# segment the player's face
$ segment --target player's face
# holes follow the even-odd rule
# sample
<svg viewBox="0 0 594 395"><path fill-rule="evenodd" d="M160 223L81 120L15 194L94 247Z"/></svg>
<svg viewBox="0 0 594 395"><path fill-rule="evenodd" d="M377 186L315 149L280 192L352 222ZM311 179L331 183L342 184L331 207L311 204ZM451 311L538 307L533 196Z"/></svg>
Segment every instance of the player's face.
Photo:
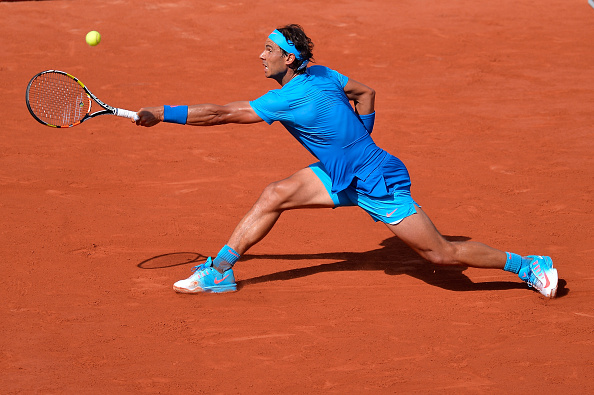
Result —
<svg viewBox="0 0 594 395"><path fill-rule="evenodd" d="M279 46L269 39L267 39L265 45L264 51L261 53L260 58L264 66L265 76L268 78L281 79L286 73L288 69L287 61L287 57L283 55Z"/></svg>

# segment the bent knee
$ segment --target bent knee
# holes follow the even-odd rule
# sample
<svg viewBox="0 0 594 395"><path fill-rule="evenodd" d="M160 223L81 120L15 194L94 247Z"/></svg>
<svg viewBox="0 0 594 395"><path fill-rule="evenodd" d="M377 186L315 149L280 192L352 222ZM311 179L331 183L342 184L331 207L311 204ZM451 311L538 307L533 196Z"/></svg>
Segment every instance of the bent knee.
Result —
<svg viewBox="0 0 594 395"><path fill-rule="evenodd" d="M264 205L268 208L273 210L277 210L284 206L291 198L299 187L292 182L287 180L282 180L280 181L272 182L264 189L260 197L259 204Z"/></svg>

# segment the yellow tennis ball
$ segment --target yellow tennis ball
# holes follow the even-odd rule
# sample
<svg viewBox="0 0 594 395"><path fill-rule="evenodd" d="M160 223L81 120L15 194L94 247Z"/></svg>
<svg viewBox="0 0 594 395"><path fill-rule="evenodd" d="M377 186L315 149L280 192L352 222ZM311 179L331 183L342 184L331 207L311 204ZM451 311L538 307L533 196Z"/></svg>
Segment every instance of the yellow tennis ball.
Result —
<svg viewBox="0 0 594 395"><path fill-rule="evenodd" d="M89 31L86 36L86 40L87 44L91 46L95 46L99 44L101 40L101 36L99 32L95 31Z"/></svg>

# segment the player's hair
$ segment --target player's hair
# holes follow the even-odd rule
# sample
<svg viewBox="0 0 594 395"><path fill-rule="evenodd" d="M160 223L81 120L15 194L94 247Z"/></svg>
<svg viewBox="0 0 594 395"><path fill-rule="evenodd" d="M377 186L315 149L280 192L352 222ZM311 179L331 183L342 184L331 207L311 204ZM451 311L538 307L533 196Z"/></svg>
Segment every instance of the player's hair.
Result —
<svg viewBox="0 0 594 395"><path fill-rule="evenodd" d="M286 39L291 41L299 52L303 60L295 60L290 67L294 67L297 75L305 72L305 67L300 68L305 61L314 62L313 53L313 49L314 45L312 41L305 33L302 27L297 24L290 24L276 29L281 32ZM280 48L285 57L289 54Z"/></svg>

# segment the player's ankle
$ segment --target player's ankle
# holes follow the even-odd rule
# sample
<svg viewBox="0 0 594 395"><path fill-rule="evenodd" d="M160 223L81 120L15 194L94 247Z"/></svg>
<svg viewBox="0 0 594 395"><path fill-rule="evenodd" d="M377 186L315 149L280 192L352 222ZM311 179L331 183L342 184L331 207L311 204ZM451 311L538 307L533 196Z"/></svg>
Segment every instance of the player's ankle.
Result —
<svg viewBox="0 0 594 395"><path fill-rule="evenodd" d="M517 274L520 272L521 268L531 263L532 259L525 257L519 255L514 253L506 252L507 260L505 265L504 270Z"/></svg>
<svg viewBox="0 0 594 395"><path fill-rule="evenodd" d="M213 267L221 273L223 273L228 270L231 269L240 257L240 254L238 253L232 248L227 245L225 245L219 252L215 258L213 262Z"/></svg>
<svg viewBox="0 0 594 395"><path fill-rule="evenodd" d="M505 265L504 270L510 272L517 274L518 274L520 269L522 265L522 258L520 255L513 253L509 252L506 252L507 259Z"/></svg>

